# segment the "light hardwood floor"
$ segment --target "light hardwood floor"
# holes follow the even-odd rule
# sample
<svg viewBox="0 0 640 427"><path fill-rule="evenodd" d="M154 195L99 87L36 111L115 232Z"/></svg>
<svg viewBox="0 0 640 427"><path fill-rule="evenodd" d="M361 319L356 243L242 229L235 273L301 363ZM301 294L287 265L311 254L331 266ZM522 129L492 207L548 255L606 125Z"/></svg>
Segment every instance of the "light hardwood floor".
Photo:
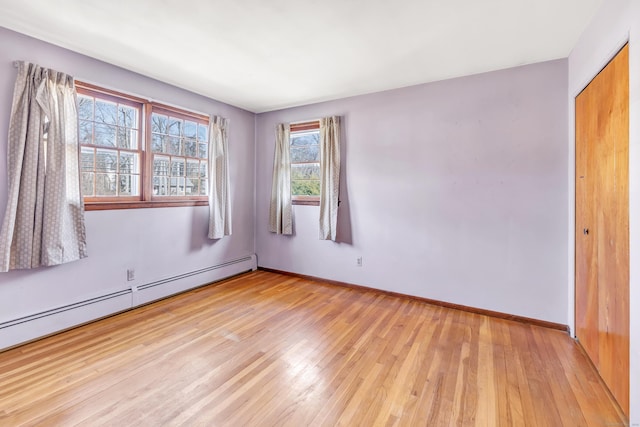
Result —
<svg viewBox="0 0 640 427"><path fill-rule="evenodd" d="M0 353L0 425L123 426L199 425L208 426L457 426L610 426L625 424L589 362L573 340L565 332L430 305L416 300L259 271L237 277Z"/></svg>

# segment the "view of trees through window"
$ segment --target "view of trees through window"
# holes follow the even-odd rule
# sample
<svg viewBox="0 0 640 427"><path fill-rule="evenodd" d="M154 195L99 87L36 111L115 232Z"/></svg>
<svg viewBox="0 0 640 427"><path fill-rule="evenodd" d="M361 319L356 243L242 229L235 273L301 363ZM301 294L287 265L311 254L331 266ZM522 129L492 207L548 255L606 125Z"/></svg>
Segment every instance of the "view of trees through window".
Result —
<svg viewBox="0 0 640 427"><path fill-rule="evenodd" d="M319 197L320 193L320 141L319 130L311 130L313 131L292 132L290 138L291 183L291 188L292 196L314 196Z"/></svg>
<svg viewBox="0 0 640 427"><path fill-rule="evenodd" d="M140 185L140 174L141 168L139 150L139 123L140 107L126 105L85 95L78 95L79 136L81 149L82 192L84 196L94 197L107 196L138 196L141 190Z"/></svg>
<svg viewBox="0 0 640 427"><path fill-rule="evenodd" d="M90 202L126 202L166 200L185 200L206 201L208 192L208 117L198 114L77 82L78 98L79 139L81 146L81 186L83 197Z"/></svg>
<svg viewBox="0 0 640 427"><path fill-rule="evenodd" d="M208 130L207 126L201 123L154 112L151 116L152 128L153 180L153 194L162 196L173 195L207 195L207 186Z"/></svg>

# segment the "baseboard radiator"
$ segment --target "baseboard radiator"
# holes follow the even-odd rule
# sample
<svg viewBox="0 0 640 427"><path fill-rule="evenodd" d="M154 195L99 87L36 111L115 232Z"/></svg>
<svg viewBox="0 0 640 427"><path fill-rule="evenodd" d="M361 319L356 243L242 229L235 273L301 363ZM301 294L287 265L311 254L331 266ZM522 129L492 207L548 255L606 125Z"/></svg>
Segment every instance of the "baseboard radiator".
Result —
<svg viewBox="0 0 640 427"><path fill-rule="evenodd" d="M129 288L46 310L26 316L0 323L0 351L20 344L133 308L157 300L236 275L257 268L256 256L252 255L212 266L188 272L145 284L133 285Z"/></svg>

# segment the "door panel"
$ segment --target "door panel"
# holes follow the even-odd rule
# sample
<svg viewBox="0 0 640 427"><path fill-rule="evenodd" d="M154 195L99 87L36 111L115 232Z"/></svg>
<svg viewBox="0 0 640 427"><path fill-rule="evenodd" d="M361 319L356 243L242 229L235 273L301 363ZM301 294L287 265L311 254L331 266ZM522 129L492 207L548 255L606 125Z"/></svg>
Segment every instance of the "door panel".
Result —
<svg viewBox="0 0 640 427"><path fill-rule="evenodd" d="M589 183L595 178L590 173L596 174L595 168L590 162L594 157L587 154L595 146L596 132L595 121L582 119L589 116L595 109L594 98L591 94L593 88L587 87L576 100L576 174L575 178L576 188L576 220L575 224L576 248L575 270L576 278L575 300L576 326L576 334L583 347L593 362L597 367L599 360L598 329L598 296L597 281L594 276L596 271L590 262L594 254L593 237L596 231L594 227L588 228L589 224L593 224L592 213L587 207L595 204L595 195Z"/></svg>
<svg viewBox="0 0 640 427"><path fill-rule="evenodd" d="M615 58L602 70L576 99L576 289L576 335L624 412L628 415L629 405L629 195L628 174L629 84L628 47L626 45Z"/></svg>

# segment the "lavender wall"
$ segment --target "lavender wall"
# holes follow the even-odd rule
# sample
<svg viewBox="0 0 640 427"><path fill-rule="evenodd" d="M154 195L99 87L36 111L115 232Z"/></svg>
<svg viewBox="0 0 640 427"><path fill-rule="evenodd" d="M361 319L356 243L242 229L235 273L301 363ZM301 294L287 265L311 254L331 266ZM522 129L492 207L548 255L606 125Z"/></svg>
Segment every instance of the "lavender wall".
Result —
<svg viewBox="0 0 640 427"><path fill-rule="evenodd" d="M126 268L136 269L136 279L133 283L139 285L172 277L250 255L254 253L254 114L212 100L52 45L0 28L0 133L3 137L0 142L0 216L4 215L6 203L6 138L16 71L12 66L13 60L27 60L74 75L76 78L198 111L221 115L230 119L229 152L232 184L231 193L234 228L232 236L215 242L206 239L208 207L156 208L150 209L86 212L89 258L57 267L28 271L20 271L0 274L0 323L85 299L128 288L132 283L126 282Z"/></svg>
<svg viewBox="0 0 640 427"><path fill-rule="evenodd" d="M259 265L423 297L567 324L567 303L567 158L566 59L262 114L257 116L256 135L256 245ZM336 114L344 116L343 168L338 243L318 240L318 207L294 206L295 237L278 236L267 232L275 123L311 119ZM363 267L356 266L356 257L363 257Z"/></svg>
<svg viewBox="0 0 640 427"><path fill-rule="evenodd" d="M568 209L569 219L568 239L569 243L568 262L568 290L569 300L568 309L570 319L573 325L574 311L574 265L575 243L574 234L575 224L574 220L575 204L574 196L575 146L575 98L628 40L629 44L630 78L630 137L629 141L630 227L630 394L630 426L640 426L640 2L631 0L608 0L600 9L574 48L568 59L568 88L569 132L568 145L569 149L568 178L570 193Z"/></svg>

